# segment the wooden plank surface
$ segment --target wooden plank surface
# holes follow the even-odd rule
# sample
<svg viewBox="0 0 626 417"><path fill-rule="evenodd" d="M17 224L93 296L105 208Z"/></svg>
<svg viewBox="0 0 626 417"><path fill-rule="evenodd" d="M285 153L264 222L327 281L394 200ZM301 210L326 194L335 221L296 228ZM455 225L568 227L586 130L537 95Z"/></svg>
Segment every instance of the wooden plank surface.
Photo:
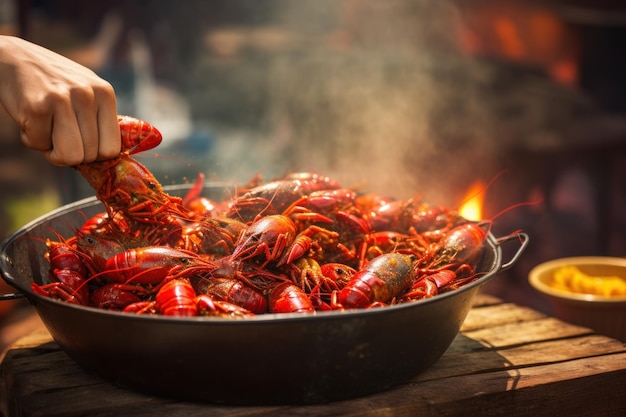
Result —
<svg viewBox="0 0 626 417"><path fill-rule="evenodd" d="M362 398L310 406L235 407L181 402L139 394L111 384L94 375L87 373L63 353L44 328L40 328L11 346L0 366L0 410L4 416L153 416L157 415L178 416L365 416L391 415L406 416L467 415L469 409L475 415L626 415L626 346L618 341L594 334L588 329L571 325L526 308L480 295L468 316L459 334L443 357L430 369L406 383L384 392Z"/></svg>

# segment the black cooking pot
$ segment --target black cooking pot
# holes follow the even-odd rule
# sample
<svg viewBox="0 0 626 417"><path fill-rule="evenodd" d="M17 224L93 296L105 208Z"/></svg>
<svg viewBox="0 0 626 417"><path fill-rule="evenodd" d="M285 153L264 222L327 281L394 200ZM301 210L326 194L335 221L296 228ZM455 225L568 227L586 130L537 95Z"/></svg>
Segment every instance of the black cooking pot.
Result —
<svg viewBox="0 0 626 417"><path fill-rule="evenodd" d="M474 297L483 284L514 264L528 244L528 236L522 233L512 238L496 239L489 233L485 254L476 269L485 275L460 289L422 301L365 310L320 312L313 315L293 314L266 314L247 319L231 319L204 317L184 318L125 314L61 302L36 294L30 289L33 282L40 284L47 282L48 264L44 257L46 248L42 239L58 240L58 234L72 236L85 219L103 211L101 203L93 197L60 208L32 222L7 238L0 247L0 266L4 280L14 287L32 303L54 339L69 356L86 369L95 372L110 381L135 390L186 400L242 405L319 403L366 395L384 390L410 379L429 367L440 358L455 338L470 308ZM509 262L503 264L501 246L505 241L517 242L521 245ZM208 185L204 194L212 198L219 198L225 187ZM173 194L184 191L187 186L166 188Z"/></svg>

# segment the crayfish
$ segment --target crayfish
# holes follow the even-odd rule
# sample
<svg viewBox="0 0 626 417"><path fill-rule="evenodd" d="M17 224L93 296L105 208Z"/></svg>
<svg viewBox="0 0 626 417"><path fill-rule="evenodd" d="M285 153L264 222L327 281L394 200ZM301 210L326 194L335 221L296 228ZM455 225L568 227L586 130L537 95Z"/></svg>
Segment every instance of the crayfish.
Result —
<svg viewBox="0 0 626 417"><path fill-rule="evenodd" d="M312 313L329 310L370 308L417 301L459 288L477 278L488 232L480 225L466 220L453 210L431 206L413 199L401 201L384 195L362 194L344 187L336 180L318 173L298 172L266 182L257 175L229 200L214 202L202 196L204 177L201 173L192 187L184 197L170 196L148 169L132 156L160 145L163 136L153 125L127 116L119 116L123 150L116 158L75 166L94 189L105 210L85 222L75 235L63 241L46 241L50 283L33 285L33 290L39 294L72 303L135 314L198 315L243 318L269 313Z"/></svg>

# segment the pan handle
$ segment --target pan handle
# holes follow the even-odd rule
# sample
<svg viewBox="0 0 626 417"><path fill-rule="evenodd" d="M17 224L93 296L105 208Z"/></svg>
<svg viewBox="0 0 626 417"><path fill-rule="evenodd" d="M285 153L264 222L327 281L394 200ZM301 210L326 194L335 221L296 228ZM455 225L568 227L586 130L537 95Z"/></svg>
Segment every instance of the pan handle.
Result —
<svg viewBox="0 0 626 417"><path fill-rule="evenodd" d="M14 293L0 294L0 302L3 301L13 300L23 298L25 297L24 294L17 292L19 293ZM4 275L0 275L0 279L1 279L8 283L8 279L5 279Z"/></svg>
<svg viewBox="0 0 626 417"><path fill-rule="evenodd" d="M496 239L496 242L500 245L507 242L511 241L515 241L520 242L520 246L516 252L511 259L507 262L501 265L500 271L504 271L512 267L517 261L527 246L529 242L529 236L525 233L521 232L513 235L506 236Z"/></svg>
<svg viewBox="0 0 626 417"><path fill-rule="evenodd" d="M21 293L8 293L6 294L1 294L0 297L0 302L3 301L19 299L26 297Z"/></svg>

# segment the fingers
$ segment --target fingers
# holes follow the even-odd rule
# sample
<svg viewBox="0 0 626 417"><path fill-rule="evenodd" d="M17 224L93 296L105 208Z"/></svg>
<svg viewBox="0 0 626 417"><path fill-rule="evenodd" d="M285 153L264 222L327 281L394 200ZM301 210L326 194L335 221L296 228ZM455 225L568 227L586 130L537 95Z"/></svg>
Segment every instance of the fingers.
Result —
<svg viewBox="0 0 626 417"><path fill-rule="evenodd" d="M22 141L31 148L42 151L50 163L57 165L64 165L73 166L98 160L109 159L119 155L121 142L117 117L115 97L112 87L106 82L103 88L95 91L74 91L66 97L59 97L52 103L41 107L53 109L39 116L35 116L36 112L32 112L30 116L24 124L22 131Z"/></svg>
<svg viewBox="0 0 626 417"><path fill-rule="evenodd" d="M56 165L76 165L84 161L84 148L80 130L73 113L68 106L56 106L55 111L42 111L35 109L27 115L21 125L21 140L26 146L42 152L48 161Z"/></svg>
<svg viewBox="0 0 626 417"><path fill-rule="evenodd" d="M86 163L94 161L98 156L99 145L98 122L96 111L89 106L84 106L76 109L75 112L75 118L79 131L80 146L82 147L82 160L78 163ZM57 142L55 141L53 136L53 141L55 148ZM53 135L55 134L54 130Z"/></svg>
<svg viewBox="0 0 626 417"><path fill-rule="evenodd" d="M103 80L92 86L93 90L92 95L85 96L77 95L72 101L80 129L84 153L83 163L88 163L97 160L109 159L119 155L121 147L121 141L117 116L115 93L112 86L107 82Z"/></svg>
<svg viewBox="0 0 626 417"><path fill-rule="evenodd" d="M87 89L73 89L63 90L56 94L49 94L41 106L40 112L50 111L52 117L51 130L47 132L51 142L51 147L43 153L52 164L74 166L86 162L93 161L97 157L98 141L98 130L94 107L95 101L92 94Z"/></svg>
<svg viewBox="0 0 626 417"><path fill-rule="evenodd" d="M59 106L55 112L51 132L52 148L44 153L47 160L56 165L63 165L74 166L85 162L85 155L86 146L97 146L97 136L90 132L90 126L95 124L88 121L82 121L82 129L77 117L72 108L64 106ZM98 130L91 128L91 132ZM83 136L84 133L90 136Z"/></svg>
<svg viewBox="0 0 626 417"><path fill-rule="evenodd" d="M98 151L97 160L109 159L119 155L121 148L121 139L114 92L110 84L108 88L98 94L97 99L100 104L97 111L98 141Z"/></svg>

